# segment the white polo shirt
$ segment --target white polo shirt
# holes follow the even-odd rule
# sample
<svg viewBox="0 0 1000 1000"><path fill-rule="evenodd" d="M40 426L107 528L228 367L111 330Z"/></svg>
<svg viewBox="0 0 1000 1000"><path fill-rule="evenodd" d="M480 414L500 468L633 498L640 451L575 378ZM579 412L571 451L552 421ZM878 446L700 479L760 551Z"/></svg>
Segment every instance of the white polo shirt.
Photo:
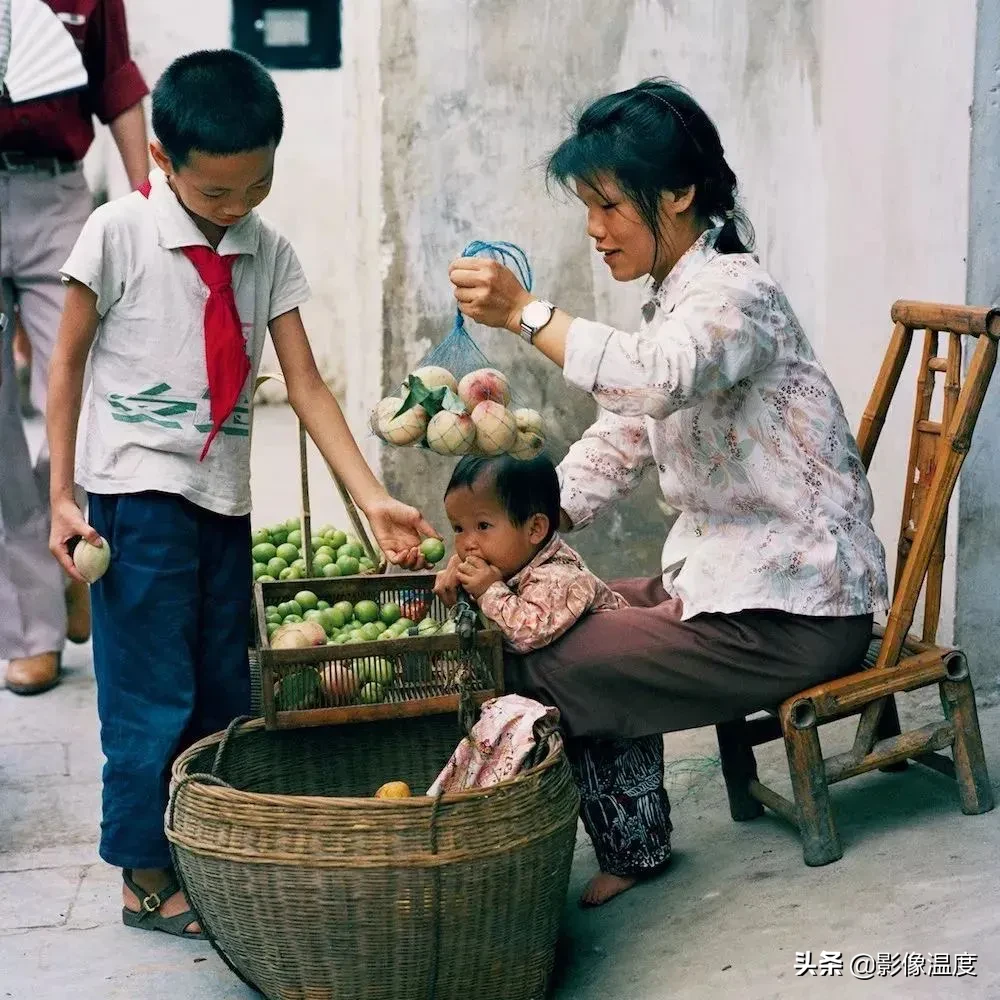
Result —
<svg viewBox="0 0 1000 1000"><path fill-rule="evenodd" d="M204 310L209 291L180 247L209 244L170 188L162 171L153 171L149 199L136 192L102 206L91 215L61 273L84 284L96 294L100 322L90 356L91 378L83 401L76 456L76 481L91 494L120 494L155 491L178 494L211 511L228 515L244 515L250 511L250 433L252 418L252 390L269 321L307 302L309 287L292 245L254 212L226 231L217 252L239 255L233 266L233 288L252 370L237 405L217 435L203 462L198 460L211 426L204 342Z"/></svg>

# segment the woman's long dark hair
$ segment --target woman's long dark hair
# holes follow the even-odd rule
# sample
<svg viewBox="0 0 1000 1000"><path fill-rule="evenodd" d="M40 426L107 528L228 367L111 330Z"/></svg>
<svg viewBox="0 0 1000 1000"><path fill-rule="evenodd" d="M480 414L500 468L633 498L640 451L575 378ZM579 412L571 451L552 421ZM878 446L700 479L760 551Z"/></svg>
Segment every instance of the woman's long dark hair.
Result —
<svg viewBox="0 0 1000 1000"><path fill-rule="evenodd" d="M657 256L662 250L658 225L661 193L695 186L694 209L701 218L723 222L716 246L721 253L745 253L753 250L754 236L750 221L736 203L737 179L726 160L719 134L710 117L684 89L663 77L644 80L636 86L598 99L580 114L574 134L563 141L548 160L547 178L566 187L574 179L600 190L600 174L611 174L656 239Z"/></svg>

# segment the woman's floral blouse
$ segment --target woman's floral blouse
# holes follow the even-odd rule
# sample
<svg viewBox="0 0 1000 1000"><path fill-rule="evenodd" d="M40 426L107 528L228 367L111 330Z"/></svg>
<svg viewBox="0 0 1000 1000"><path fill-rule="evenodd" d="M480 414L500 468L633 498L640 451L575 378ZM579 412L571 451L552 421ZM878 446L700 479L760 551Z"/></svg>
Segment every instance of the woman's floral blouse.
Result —
<svg viewBox="0 0 1000 1000"><path fill-rule="evenodd" d="M563 507L577 528L633 490L648 467L655 466L665 501L679 513L663 548L662 561L664 589L683 600L685 620L701 613L763 608L816 616L849 616L884 610L888 604L884 549L872 527L873 496L841 403L779 286L750 254L721 254L714 248L719 229L708 230L679 261L643 308L643 322L637 335L578 318L569 328L564 369L566 380L592 393L602 409L598 418L560 464Z"/></svg>

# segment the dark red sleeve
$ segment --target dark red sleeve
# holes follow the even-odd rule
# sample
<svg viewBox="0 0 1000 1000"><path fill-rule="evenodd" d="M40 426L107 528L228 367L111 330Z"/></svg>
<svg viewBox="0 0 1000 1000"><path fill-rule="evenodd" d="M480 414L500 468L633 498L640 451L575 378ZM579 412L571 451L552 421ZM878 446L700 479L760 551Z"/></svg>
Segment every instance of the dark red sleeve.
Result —
<svg viewBox="0 0 1000 1000"><path fill-rule="evenodd" d="M89 78L89 96L91 108L101 122L107 124L140 101L149 91L138 67L130 56L126 19L123 0L99 0L89 22L83 48L83 56Z"/></svg>

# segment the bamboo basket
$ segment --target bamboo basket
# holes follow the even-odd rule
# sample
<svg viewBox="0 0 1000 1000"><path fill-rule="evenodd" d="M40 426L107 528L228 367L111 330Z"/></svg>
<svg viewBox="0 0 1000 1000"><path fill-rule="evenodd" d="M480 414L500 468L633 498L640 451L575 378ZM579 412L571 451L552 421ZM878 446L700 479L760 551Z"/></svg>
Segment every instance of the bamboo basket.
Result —
<svg viewBox="0 0 1000 1000"><path fill-rule="evenodd" d="M437 715L291 732L266 733L262 719L204 739L182 754L174 764L166 829L178 875L212 944L240 978L273 1000L541 1000L553 969L556 938L566 895L577 824L578 796L558 733L549 734L534 765L515 779L487 789L443 796L382 800L369 797L387 779L406 780L415 791L429 786L451 754L459 734L453 717Z"/></svg>
<svg viewBox="0 0 1000 1000"><path fill-rule="evenodd" d="M479 616L472 634L440 634L340 645L325 645L300 649L271 649L268 642L265 608L291 599L303 581L255 583L256 644L263 715L269 729L349 723L424 714L449 713L469 718L477 704L503 693L503 658L501 633L492 623ZM435 575L426 573L310 580L310 589L331 605L344 600L354 604L363 599L400 604L407 618L430 616L443 623L448 611L433 592ZM377 665L391 668L394 676L375 703L362 704L362 685L356 679Z"/></svg>
<svg viewBox="0 0 1000 1000"><path fill-rule="evenodd" d="M297 421L297 429L300 475L300 525L303 542L303 557L306 563L306 578L295 581L301 585L297 589L311 588L315 578L312 577L311 512L308 465L308 437L301 421ZM333 469L327 463L327 468L335 484L353 528L365 552L376 565L376 574L387 573L388 565L385 556L373 543L352 497ZM257 624L255 612L251 617L249 633L249 665L251 681L251 712L256 718L264 712L259 658L256 646ZM254 382L254 394L266 383L272 380L285 384L282 374L277 373L260 373Z"/></svg>

